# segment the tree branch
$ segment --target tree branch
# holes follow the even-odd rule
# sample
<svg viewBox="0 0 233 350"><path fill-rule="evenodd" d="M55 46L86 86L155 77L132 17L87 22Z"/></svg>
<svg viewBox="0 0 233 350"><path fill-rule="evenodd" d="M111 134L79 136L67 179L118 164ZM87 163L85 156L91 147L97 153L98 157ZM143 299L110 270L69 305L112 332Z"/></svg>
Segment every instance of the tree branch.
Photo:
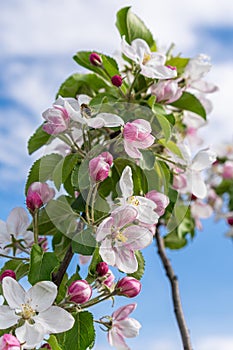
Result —
<svg viewBox="0 0 233 350"><path fill-rule="evenodd" d="M162 262L163 266L165 270L171 286L173 306L174 306L174 311L182 340L184 350L192 350L192 348L189 331L186 323L182 307L179 290L178 279L174 272L171 264L169 260L166 255L163 239L160 235L158 228L157 228L155 236L157 244L158 249L158 253Z"/></svg>
<svg viewBox="0 0 233 350"><path fill-rule="evenodd" d="M52 279L55 284L59 287L65 274L68 267L71 261L74 254L72 250L72 248L71 243L70 245L63 260L60 265L59 269L55 274L54 272L53 277Z"/></svg>

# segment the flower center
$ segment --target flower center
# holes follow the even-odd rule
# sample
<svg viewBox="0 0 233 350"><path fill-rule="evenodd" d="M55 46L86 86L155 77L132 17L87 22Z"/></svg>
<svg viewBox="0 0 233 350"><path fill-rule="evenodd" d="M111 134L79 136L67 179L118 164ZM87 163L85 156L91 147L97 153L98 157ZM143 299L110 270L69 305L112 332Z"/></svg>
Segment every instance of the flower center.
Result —
<svg viewBox="0 0 233 350"><path fill-rule="evenodd" d="M32 307L30 305L26 304L22 304L22 314L21 312L23 319L27 320L29 319L37 313L32 309Z"/></svg>
<svg viewBox="0 0 233 350"><path fill-rule="evenodd" d="M127 241L127 237L124 236L123 232L119 231L118 230L115 238L119 241L123 243L125 243Z"/></svg>
<svg viewBox="0 0 233 350"><path fill-rule="evenodd" d="M132 196L128 198L127 201L128 204L133 204L131 205L138 206L140 204L139 200L134 196Z"/></svg>
<svg viewBox="0 0 233 350"><path fill-rule="evenodd" d="M149 54L144 53L143 62L141 63L146 64L149 60L150 62L151 56L150 54Z"/></svg>

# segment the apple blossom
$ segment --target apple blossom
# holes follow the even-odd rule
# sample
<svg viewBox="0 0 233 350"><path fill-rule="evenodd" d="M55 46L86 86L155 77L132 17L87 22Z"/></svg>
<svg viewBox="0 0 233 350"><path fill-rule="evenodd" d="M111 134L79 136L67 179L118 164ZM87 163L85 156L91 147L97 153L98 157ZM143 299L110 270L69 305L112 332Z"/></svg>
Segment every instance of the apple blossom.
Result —
<svg viewBox="0 0 233 350"><path fill-rule="evenodd" d="M137 210L137 219L141 222L145 224L156 224L158 220L159 216L156 211L157 206L154 201L148 198L140 196L133 196L134 191L132 175L132 171L130 167L126 166L123 171L119 182L119 186L122 194L122 196L119 200L122 206L131 206Z"/></svg>
<svg viewBox="0 0 233 350"><path fill-rule="evenodd" d="M125 342L124 338L131 338L135 337L139 334L139 330L141 327L141 325L136 319L127 317L136 309L137 304L133 303L134 304L129 304L121 307L112 314L111 321L111 327L108 332L108 340L110 345L113 346L118 350L130 350L130 349Z"/></svg>
<svg viewBox="0 0 233 350"><path fill-rule="evenodd" d="M26 204L28 208L32 213L37 209L41 208L43 205L48 203L55 195L55 191L54 189L49 187L47 183L35 182L33 182L29 187L27 192L26 203Z"/></svg>
<svg viewBox="0 0 233 350"><path fill-rule="evenodd" d="M152 234L146 227L142 227L133 223L137 216L137 210L131 206L126 206L124 207L120 207L112 212L110 217L104 219L97 229L96 236L97 242L100 242L100 254L103 260L110 265L115 266L122 271L128 273L132 273L137 270L138 264L135 254L135 250L143 249L152 242Z"/></svg>
<svg viewBox="0 0 233 350"><path fill-rule="evenodd" d="M0 328L5 329L14 325L18 325L15 331L16 336L21 343L25 343L24 348L27 349L33 348L41 342L46 334L64 332L72 328L74 323L74 318L66 311L60 307L52 305L57 295L57 287L53 282L47 281L42 281L37 283L26 292L19 283L10 277L5 277L2 282L3 294L8 304L0 306Z"/></svg>
<svg viewBox="0 0 233 350"><path fill-rule="evenodd" d="M113 159L112 155L108 152L103 152L98 156L90 160L89 165L89 170L90 176L92 180L97 182L105 180L109 175L110 171L110 167L111 167L113 163Z"/></svg>
<svg viewBox="0 0 233 350"><path fill-rule="evenodd" d="M0 219L0 253L5 254L9 254L11 248L6 246L12 242L12 237L16 240L23 240L26 247L30 247L33 242L33 232L27 230L30 224L29 218L27 213L25 209L20 207L15 207L10 213L5 223ZM20 245L17 245L16 253L20 253Z"/></svg>
<svg viewBox="0 0 233 350"><path fill-rule="evenodd" d="M51 135L55 135L63 132L67 130L69 126L70 122L70 117L67 110L64 107L54 104L52 108L48 108L47 110L42 113L42 115L46 122L43 126L43 130L47 133Z"/></svg>
<svg viewBox="0 0 233 350"><path fill-rule="evenodd" d="M151 146L154 142L155 137L151 135L151 130L152 132L151 126L149 122L143 119L138 119L131 122L127 122L124 127L123 131L124 145L125 150L128 155L133 158L141 158L142 156L141 151L140 153L139 149L146 149Z"/></svg>
<svg viewBox="0 0 233 350"><path fill-rule="evenodd" d="M156 95L156 102L162 102L168 104L172 103L180 98L182 94L182 90L179 86L177 81L175 80L167 80L165 81L160 81L156 84L152 85L151 90L152 95Z"/></svg>
<svg viewBox="0 0 233 350"><path fill-rule="evenodd" d="M131 298L136 296L140 293L141 289L141 282L136 279L132 277L128 276L124 277L120 280L118 282L116 286L117 294L118 295L122 295Z"/></svg>
<svg viewBox="0 0 233 350"><path fill-rule="evenodd" d="M90 298L92 294L92 289L86 280L79 280L72 282L72 283L68 288L68 292L69 300L75 303L80 304L87 302Z"/></svg>
<svg viewBox="0 0 233 350"><path fill-rule="evenodd" d="M0 338L0 350L21 350L20 342L19 341L16 337L11 334L5 334L1 337Z"/></svg>
<svg viewBox="0 0 233 350"><path fill-rule="evenodd" d="M156 79L168 79L173 78L177 76L176 70L170 68L165 65L166 60L166 56L164 54L156 52L151 52L151 51L147 43L142 39L138 38L133 40L130 46L126 41L123 36L121 44L121 49L123 54L138 64L141 70L140 73L145 76L149 78Z"/></svg>
<svg viewBox="0 0 233 350"><path fill-rule="evenodd" d="M78 123L82 125L86 125L89 127L93 128L112 127L116 127L124 125L124 121L118 115L110 113L99 113L94 117L91 116L91 112L88 105L91 100L89 96L80 94L77 99L71 98L64 98L60 96L58 98L55 102L55 104L61 106L65 108L71 120Z"/></svg>
<svg viewBox="0 0 233 350"><path fill-rule="evenodd" d="M160 216L162 216L165 212L165 210L169 203L169 198L165 195L162 193L158 192L155 190L150 190L145 196L146 198L151 200L156 204L156 208L153 210Z"/></svg>

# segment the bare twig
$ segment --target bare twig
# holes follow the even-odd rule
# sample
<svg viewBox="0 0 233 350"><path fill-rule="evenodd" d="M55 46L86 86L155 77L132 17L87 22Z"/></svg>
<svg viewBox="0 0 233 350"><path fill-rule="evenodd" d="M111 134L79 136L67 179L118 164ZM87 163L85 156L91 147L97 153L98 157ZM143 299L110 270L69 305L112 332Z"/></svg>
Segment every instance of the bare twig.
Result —
<svg viewBox="0 0 233 350"><path fill-rule="evenodd" d="M70 245L63 260L60 265L59 270L55 273L53 275L53 282L59 287L65 274L68 267L71 261L74 254L72 250L72 246Z"/></svg>
<svg viewBox="0 0 233 350"><path fill-rule="evenodd" d="M186 324L182 307L179 290L178 279L174 272L171 264L169 260L166 255L163 239L160 235L158 228L156 231L156 236L155 234L158 249L158 253L162 262L163 266L165 270L171 286L173 306L174 306L174 311L179 329L182 340L184 350L192 350L192 348L189 331Z"/></svg>

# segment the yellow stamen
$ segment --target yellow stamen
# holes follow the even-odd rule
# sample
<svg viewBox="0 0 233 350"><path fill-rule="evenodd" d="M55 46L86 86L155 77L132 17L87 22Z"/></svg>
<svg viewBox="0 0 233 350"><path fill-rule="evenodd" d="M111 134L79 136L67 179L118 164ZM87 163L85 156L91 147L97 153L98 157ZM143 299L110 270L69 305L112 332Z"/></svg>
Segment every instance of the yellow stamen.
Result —
<svg viewBox="0 0 233 350"><path fill-rule="evenodd" d="M138 206L140 203L138 199L134 196L132 196L128 198L127 201L128 203L134 205L134 206Z"/></svg>
<svg viewBox="0 0 233 350"><path fill-rule="evenodd" d="M118 232L116 236L116 238L117 240L123 242L121 243L125 243L127 241L127 237L125 237L123 233L119 231Z"/></svg>
<svg viewBox="0 0 233 350"><path fill-rule="evenodd" d="M30 305L26 304L22 304L22 317L27 320L29 319L37 313L32 309L32 307Z"/></svg>
<svg viewBox="0 0 233 350"><path fill-rule="evenodd" d="M143 59L143 64L145 64L151 59L151 55L150 54L146 54L145 52Z"/></svg>

